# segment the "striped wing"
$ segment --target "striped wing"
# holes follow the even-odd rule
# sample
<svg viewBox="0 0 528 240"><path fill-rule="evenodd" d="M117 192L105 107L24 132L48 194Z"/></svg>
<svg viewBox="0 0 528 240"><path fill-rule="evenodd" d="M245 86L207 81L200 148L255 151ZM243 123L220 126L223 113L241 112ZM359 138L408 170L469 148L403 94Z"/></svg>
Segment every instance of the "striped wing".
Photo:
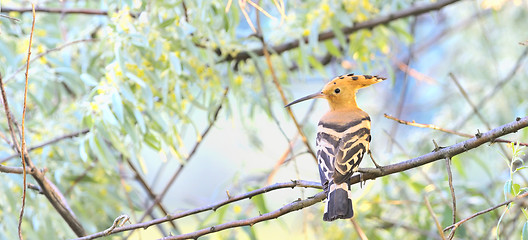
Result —
<svg viewBox="0 0 528 240"><path fill-rule="evenodd" d="M332 180L337 184L343 183L356 171L364 155L368 152L370 140L370 119L367 115L367 117L344 124L333 124L320 122L319 125L317 139L317 152L321 178L323 186Z"/></svg>

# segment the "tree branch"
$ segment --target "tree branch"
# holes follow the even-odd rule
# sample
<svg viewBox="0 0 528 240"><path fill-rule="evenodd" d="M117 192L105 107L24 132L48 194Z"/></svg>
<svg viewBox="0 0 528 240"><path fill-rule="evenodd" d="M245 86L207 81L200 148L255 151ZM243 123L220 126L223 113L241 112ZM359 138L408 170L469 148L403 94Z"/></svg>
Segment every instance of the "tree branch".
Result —
<svg viewBox="0 0 528 240"><path fill-rule="evenodd" d="M473 135L459 132L443 128L440 127L432 124L427 124L417 123L414 121L411 122L409 121L402 120L387 114L384 114L385 117L392 120L397 121L398 123L416 127L423 128L428 128L448 133L468 138L471 138L475 136ZM514 143L515 145L528 146L528 143L516 142L511 141L509 140L499 139L495 139L494 142L509 143ZM475 134L478 135L479 133Z"/></svg>
<svg viewBox="0 0 528 240"><path fill-rule="evenodd" d="M80 43L87 42L92 42L97 41L97 39L91 38L87 39L84 39L72 41L59 46L52 49L50 49L44 52L37 55L29 61L29 64L31 64L35 61L53 52L62 50L63 48ZM10 76L6 77L5 83L6 81L6 83L13 79L16 75L17 74L21 72L25 69L25 65L19 68L13 73Z"/></svg>
<svg viewBox="0 0 528 240"><path fill-rule="evenodd" d="M514 198L484 210L478 212L456 223L445 228L443 231L446 231L450 229L453 229L450 234L451 235L449 236L454 235L454 231L462 224L471 219L486 213L494 210L498 208L519 200L528 196L528 192L525 193L520 195Z"/></svg>
<svg viewBox="0 0 528 240"><path fill-rule="evenodd" d="M439 160L454 156L477 147L487 142L491 142L498 137L520 130L528 126L528 117L519 118L515 121L496 128L471 139L432 152L416 158L382 167L378 169L368 168L359 168L363 174L351 176L349 184L356 184L362 181L405 171L414 168ZM252 191L242 195L225 200L215 204L187 211L142 223L115 228L112 233L127 231L135 229L143 228L191 215L210 210L215 210L220 207L227 204L280 188L295 187L304 187L321 188L320 184L306 181L293 181L290 183L280 183ZM170 237L165 239L172 239L195 238L210 233L234 227L252 225L259 222L279 217L287 213L301 209L312 205L326 198L325 192L320 192L312 197L304 200L300 200L289 204L282 208L253 218L226 223L197 231L197 232ZM94 239L104 236L102 231L79 239Z"/></svg>
<svg viewBox="0 0 528 240"><path fill-rule="evenodd" d="M35 10L37 12L53 13L62 14L76 14L97 15L108 15L108 11L95 9L91 9L71 8L72 9L56 8L36 7ZM2 7L0 12L6 12L4 13L15 12L24 13L33 11L32 10L32 8L27 8L7 7Z"/></svg>
<svg viewBox="0 0 528 240"><path fill-rule="evenodd" d="M36 149L38 149L61 141L67 139L73 138L87 133L91 130L89 129L83 129L83 130L76 132L67 134L62 136L56 137L52 139L47 141L31 147L27 149L28 153ZM20 154L13 154L9 156L1 160L0 159L0 163L3 163L13 158L20 156Z"/></svg>
<svg viewBox="0 0 528 240"><path fill-rule="evenodd" d="M515 121L496 128L467 140L432 152L409 160L381 167L378 169L366 168L359 168L360 172L363 172L363 180L375 179L375 178L403 171L427 164L441 159L450 158L461 153L466 152L479 146L487 142L494 142L497 138L513 132L515 132L528 126L528 117L521 118L517 118ZM358 183L361 178L357 175L351 177L350 184Z"/></svg>
<svg viewBox="0 0 528 240"><path fill-rule="evenodd" d="M428 4L418 5L383 16L362 22L352 24L354 26L342 28L341 31L345 35L353 33L363 29L371 29L379 25L387 24L393 21L407 17L420 15L432 11L438 10L446 6L461 0L442 0ZM304 37L299 39L298 39L275 46L270 47L270 52L274 52L280 54L283 52L300 47L300 41L309 42L308 37ZM233 61L231 60L242 61L248 59L253 54L259 56L264 56L264 48L241 52L233 56L229 55L222 61ZM321 33L317 37L319 42L335 38L335 34L333 30L329 30ZM220 53L222 52L219 48L214 52Z"/></svg>
<svg viewBox="0 0 528 240"><path fill-rule="evenodd" d="M155 198L153 202L145 211L144 215L140 218L140 222L144 220L146 216L150 213L157 204L161 202L167 192L172 185L183 169L189 162L192 158L205 137L207 135L214 124L223 105L225 99L229 90L228 88L225 88L222 98L219 104L214 113L213 118L206 129L205 129L200 138L195 144L193 148L186 159L184 164L180 165L160 194Z"/></svg>
<svg viewBox="0 0 528 240"><path fill-rule="evenodd" d="M191 239L195 239L201 236L211 233L231 228L243 226L252 226L257 223L260 222L277 218L288 213L299 210L312 205L321 201L325 199L327 195L323 192L321 192L304 200L299 200L286 205L280 209L255 217L248 219L239 220L218 225L209 228L205 228L195 232L174 236L162 238L164 240Z"/></svg>
<svg viewBox="0 0 528 240"><path fill-rule="evenodd" d="M279 189L300 187L321 189L322 188L320 184L316 182L305 181L301 180L293 180L290 182L278 183L271 185L242 194L238 196L232 197L228 195L228 199L206 206L166 216L162 218L156 219L146 222L128 225L126 226L115 228L111 233L115 233L137 229L143 228L147 228L151 226L192 215L203 212L211 210L215 211L217 209L225 205L258 195L275 190ZM94 234L79 238L75 240L83 240L94 239L105 236L103 232L99 232Z"/></svg>

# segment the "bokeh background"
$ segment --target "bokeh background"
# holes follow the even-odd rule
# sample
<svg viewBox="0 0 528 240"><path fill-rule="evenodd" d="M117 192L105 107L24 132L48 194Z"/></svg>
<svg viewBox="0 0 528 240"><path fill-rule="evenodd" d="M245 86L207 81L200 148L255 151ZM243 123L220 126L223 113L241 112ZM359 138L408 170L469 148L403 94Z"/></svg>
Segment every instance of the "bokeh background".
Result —
<svg viewBox="0 0 528 240"><path fill-rule="evenodd" d="M324 84L336 76L349 73L385 76L389 79L358 92L358 103L372 118L372 152L380 165L396 163L431 152L435 147L433 140L440 146L449 146L467 138L431 129L406 126L386 118L383 114L473 135L503 125L527 114L528 3L522 0L446 1L281 0L269 1L105 1L38 1L30 67L25 139L29 147L75 132L86 130L80 134L31 151L30 155L37 166L48 169L46 175L62 192L88 234L103 231L121 214L128 214L132 223L163 217L164 213L157 206L141 220L154 198L146 192L164 195L161 204L171 214L208 205L270 184L299 179L319 182L317 167L286 110L279 91L283 91L289 101L319 91ZM355 222L370 239L441 239L432 216L425 203L427 198L443 229L452 224L451 198L445 160L354 186ZM496 143L485 145L452 158L453 183L457 201L457 221L523 193L527 182L522 147ZM321 191L316 189L290 188L274 191L175 221L144 229L111 235L107 239L152 239L189 232L275 210L300 198L305 199ZM204 239L359 239L358 229L348 220L322 222L323 202L312 206L251 227L236 228L204 236ZM31 2L1 0L1 13L19 21L0 17L0 71L14 117L20 122L25 78L24 69L31 29ZM528 216L521 202L471 219L456 230L455 239L515 239L521 237ZM46 199L36 191L28 190L26 210L22 227L26 239L57 239L76 238L73 232ZM22 175L2 173L0 179L0 239L15 239L22 192ZM292 110L313 148L317 121L329 109L323 99L295 105ZM406 17L350 33L344 33L343 29L394 14L441 2L446 4L435 10ZM10 144L5 111L0 120L0 165L20 166L20 157L8 158L15 153ZM261 37L270 48L272 72L265 56L250 51L263 48ZM528 131L522 130L505 138L513 141L528 142ZM274 47L295 42L299 45L278 53ZM332 32L336 36L320 42L317 35L323 32ZM367 156L360 167L374 166ZM249 57L242 59L240 53L249 53ZM273 83L274 73L280 87ZM148 188L138 182L144 180Z"/></svg>

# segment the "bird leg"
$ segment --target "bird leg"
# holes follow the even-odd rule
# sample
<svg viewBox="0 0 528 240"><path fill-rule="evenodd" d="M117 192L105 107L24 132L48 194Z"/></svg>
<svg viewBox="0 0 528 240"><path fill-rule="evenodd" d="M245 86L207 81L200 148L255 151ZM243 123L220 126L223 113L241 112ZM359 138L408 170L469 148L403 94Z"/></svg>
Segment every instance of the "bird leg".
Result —
<svg viewBox="0 0 528 240"><path fill-rule="evenodd" d="M372 152L371 153L370 149L368 153L372 161L376 167L377 169L381 169L381 166L377 164L373 157Z"/></svg>

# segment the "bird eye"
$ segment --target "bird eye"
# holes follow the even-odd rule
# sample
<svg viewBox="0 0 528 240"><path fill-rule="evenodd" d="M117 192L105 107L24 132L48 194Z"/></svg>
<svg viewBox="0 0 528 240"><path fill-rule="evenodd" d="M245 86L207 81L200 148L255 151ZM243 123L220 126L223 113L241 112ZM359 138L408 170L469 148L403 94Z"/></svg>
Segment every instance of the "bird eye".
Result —
<svg viewBox="0 0 528 240"><path fill-rule="evenodd" d="M333 91L337 94L340 93L340 89L338 88L337 88Z"/></svg>

